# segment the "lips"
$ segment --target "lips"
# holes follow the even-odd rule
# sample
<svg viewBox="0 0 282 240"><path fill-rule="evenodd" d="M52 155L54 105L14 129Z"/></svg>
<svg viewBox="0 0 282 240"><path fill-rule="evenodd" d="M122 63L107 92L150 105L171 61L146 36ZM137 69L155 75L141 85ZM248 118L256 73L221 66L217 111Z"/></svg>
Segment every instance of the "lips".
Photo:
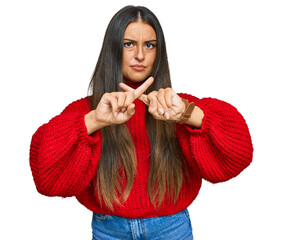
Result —
<svg viewBox="0 0 282 240"><path fill-rule="evenodd" d="M143 71L146 67L143 65L131 65L131 69L132 68L137 71Z"/></svg>

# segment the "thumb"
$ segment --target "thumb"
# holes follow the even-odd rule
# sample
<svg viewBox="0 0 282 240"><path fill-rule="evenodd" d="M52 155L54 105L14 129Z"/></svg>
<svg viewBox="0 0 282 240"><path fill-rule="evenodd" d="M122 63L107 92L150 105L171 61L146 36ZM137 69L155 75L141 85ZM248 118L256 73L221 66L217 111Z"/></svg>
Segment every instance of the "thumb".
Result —
<svg viewBox="0 0 282 240"><path fill-rule="evenodd" d="M135 104L133 103L131 104L127 107L127 110L125 114L128 116L126 117L130 117L129 118L133 116L135 112Z"/></svg>

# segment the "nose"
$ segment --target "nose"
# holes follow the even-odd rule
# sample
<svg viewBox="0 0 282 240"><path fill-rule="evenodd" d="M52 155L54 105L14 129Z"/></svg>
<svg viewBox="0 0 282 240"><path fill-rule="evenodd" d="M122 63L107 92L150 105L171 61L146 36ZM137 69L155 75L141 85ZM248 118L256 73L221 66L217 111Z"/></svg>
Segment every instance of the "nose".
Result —
<svg viewBox="0 0 282 240"><path fill-rule="evenodd" d="M137 46L136 50L135 57L138 61L142 61L146 58L145 57L143 46Z"/></svg>

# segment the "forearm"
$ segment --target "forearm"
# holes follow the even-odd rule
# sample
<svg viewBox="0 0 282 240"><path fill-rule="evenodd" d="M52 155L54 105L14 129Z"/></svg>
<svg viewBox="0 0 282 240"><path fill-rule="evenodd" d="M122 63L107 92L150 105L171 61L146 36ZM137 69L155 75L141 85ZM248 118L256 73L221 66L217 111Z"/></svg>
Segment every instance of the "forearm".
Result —
<svg viewBox="0 0 282 240"><path fill-rule="evenodd" d="M100 158L101 144L101 138L99 132L91 137L87 135L87 130L84 123L85 114L78 112L71 113L66 113L56 116L38 130L32 138L30 154L30 163L37 189L42 194L50 196L61 196L65 197L78 195L90 181L95 173Z"/></svg>
<svg viewBox="0 0 282 240"><path fill-rule="evenodd" d="M181 143L187 141L187 135L188 133L193 158L197 163L202 174L203 178L211 182L222 182L236 176L249 165L252 160L253 147L248 127L242 115L238 112L236 108L225 102L215 99L210 98L198 99L199 100L190 98L190 102L195 102L199 108L204 111L204 118L200 129L189 128L191 127L187 124L178 124L177 135ZM184 143L183 150L187 148ZM187 150L187 160L189 153Z"/></svg>

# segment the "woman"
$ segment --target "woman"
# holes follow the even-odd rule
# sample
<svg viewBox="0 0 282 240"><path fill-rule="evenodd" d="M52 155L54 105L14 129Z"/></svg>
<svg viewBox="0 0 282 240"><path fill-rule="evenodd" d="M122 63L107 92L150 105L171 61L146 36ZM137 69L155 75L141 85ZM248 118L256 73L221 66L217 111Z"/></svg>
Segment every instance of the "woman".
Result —
<svg viewBox="0 0 282 240"><path fill-rule="evenodd" d="M63 112L39 128L33 136L30 151L30 163L37 190L42 194L49 196L76 197L80 203L93 212L92 226L94 239L193 239L191 224L187 208L197 196L203 179L213 183L225 181L236 176L251 163L253 150L251 139L245 120L235 108L226 102L210 98L200 99L188 94L176 94L171 88L171 84L164 37L161 26L153 13L145 7L127 6L117 12L108 25L100 55L90 83L91 96L76 101L67 106Z"/></svg>

